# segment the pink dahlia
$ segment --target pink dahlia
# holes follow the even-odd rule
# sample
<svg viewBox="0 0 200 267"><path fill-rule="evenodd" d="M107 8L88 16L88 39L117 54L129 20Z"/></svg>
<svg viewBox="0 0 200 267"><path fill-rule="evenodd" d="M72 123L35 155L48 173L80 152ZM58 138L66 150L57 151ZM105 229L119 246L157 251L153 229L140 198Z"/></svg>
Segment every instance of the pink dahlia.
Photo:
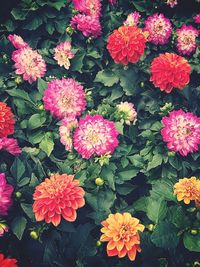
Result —
<svg viewBox="0 0 200 267"><path fill-rule="evenodd" d="M25 47L18 50L14 51L12 55L12 60L15 62L14 66L16 69L16 74L18 74L23 75L23 79L31 83L44 76L46 71L46 66L45 62L42 57L37 51L33 51L30 47Z"/></svg>
<svg viewBox="0 0 200 267"><path fill-rule="evenodd" d="M193 18L194 21L198 24L200 24L200 13L198 14L196 14Z"/></svg>
<svg viewBox="0 0 200 267"><path fill-rule="evenodd" d="M178 4L177 0L167 0L167 6L168 4L171 8L175 8L173 7Z"/></svg>
<svg viewBox="0 0 200 267"><path fill-rule="evenodd" d="M199 31L192 26L183 25L181 28L176 30L177 36L177 43L176 45L179 53L183 55L189 55L196 50L197 46L196 41L196 37L198 37L199 33Z"/></svg>
<svg viewBox="0 0 200 267"><path fill-rule="evenodd" d="M197 118L199 117L193 115L193 113L185 112L181 109L179 110L170 112L169 117L163 117L162 122L164 127L161 131L161 132L163 139L167 144L168 149L175 152L179 152L182 156L187 156L189 152L190 153L197 151L198 151L198 147L200 144L200 118Z"/></svg>
<svg viewBox="0 0 200 267"><path fill-rule="evenodd" d="M104 119L102 116L98 115L92 116L88 114L85 118L81 118L78 126L75 130L73 138L74 140L74 147L80 155L84 158L89 159L95 152L99 156L104 155L107 153L112 153L118 145L118 138L117 140L118 133L115 127L114 122Z"/></svg>
<svg viewBox="0 0 200 267"><path fill-rule="evenodd" d="M169 19L164 17L164 16L165 15L156 13L153 15L148 17L145 22L145 28L144 30L148 32L149 36L148 37L149 42L151 42L156 45L160 44L163 45L167 43L168 42L172 32L172 27L171 23Z"/></svg>
<svg viewBox="0 0 200 267"><path fill-rule="evenodd" d="M12 138L2 137L4 138L0 138L0 150L4 150L15 156L16 156L20 155L22 151L18 144L17 140L13 138Z"/></svg>
<svg viewBox="0 0 200 267"><path fill-rule="evenodd" d="M124 23L125 26L137 26L138 23L141 16L139 13L140 12L136 12L136 11L134 12L129 14L127 17L126 21Z"/></svg>
<svg viewBox="0 0 200 267"><path fill-rule="evenodd" d="M126 123L128 125L132 124L131 123L135 124L137 120L137 113L135 109L134 104L127 102L122 102L116 106L116 115L117 119L121 120L121 121Z"/></svg>
<svg viewBox="0 0 200 267"><path fill-rule="evenodd" d="M101 25L99 19L99 18L89 16L81 14L78 14L73 17L70 23L72 28L81 31L85 37L87 37L91 36L96 38L101 35Z"/></svg>
<svg viewBox="0 0 200 267"><path fill-rule="evenodd" d="M9 40L16 49L20 49L22 48L29 47L29 45L21 38L23 37L13 34L12 36L11 33L8 37Z"/></svg>
<svg viewBox="0 0 200 267"><path fill-rule="evenodd" d="M111 5L115 5L117 2L117 0L108 0L108 1Z"/></svg>
<svg viewBox="0 0 200 267"><path fill-rule="evenodd" d="M69 151L72 149L73 142L72 138L72 134L71 131L78 126L78 122L77 120L74 116L70 116L68 117L67 117L62 120L62 124L59 128L60 138L61 143L64 145L66 150Z"/></svg>
<svg viewBox="0 0 200 267"><path fill-rule="evenodd" d="M99 0L72 0L75 8L77 10L80 12L81 12L86 15L94 17L99 17L101 13L101 1Z"/></svg>
<svg viewBox="0 0 200 267"><path fill-rule="evenodd" d="M48 83L48 86L44 93L43 102L44 100L44 105L45 109L50 111L52 115L58 117L59 119L63 119L65 117L72 115L76 116L80 116L85 109L86 104L85 97L85 93L83 89L83 86L78 83L74 80L69 78L68 79L62 78L62 80L60 80L56 79Z"/></svg>
<svg viewBox="0 0 200 267"><path fill-rule="evenodd" d="M64 66L65 69L69 69L70 65L70 60L68 59L72 59L74 57L74 53L71 50L71 43L69 42L61 42L54 50L54 58L57 62L59 66Z"/></svg>
<svg viewBox="0 0 200 267"><path fill-rule="evenodd" d="M8 213L8 209L11 207L12 203L11 194L12 196L13 190L14 190L12 185L7 184L6 178L4 173L0 173L0 215L3 216L7 215Z"/></svg>

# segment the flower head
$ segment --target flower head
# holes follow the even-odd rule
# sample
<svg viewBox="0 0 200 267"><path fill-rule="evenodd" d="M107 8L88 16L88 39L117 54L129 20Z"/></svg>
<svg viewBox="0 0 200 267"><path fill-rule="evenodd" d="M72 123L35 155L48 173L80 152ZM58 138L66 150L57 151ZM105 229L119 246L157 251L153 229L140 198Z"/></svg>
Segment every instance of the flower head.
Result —
<svg viewBox="0 0 200 267"><path fill-rule="evenodd" d="M138 231L142 232L144 229L144 225L140 224L137 218L132 217L130 213L124 213L122 214L118 213L115 214L110 214L106 220L102 222L103 228L101 229L102 235L100 239L101 242L108 242L107 247L107 252L108 256L117 256L120 258L125 257L127 254L131 261L135 261L136 253L141 251L140 244L140 237Z"/></svg>
<svg viewBox="0 0 200 267"><path fill-rule="evenodd" d="M179 152L182 156L187 156L189 152L190 153L197 151L198 151L198 147L200 144L200 118L197 117L192 114L194 113L185 112L181 109L179 110L170 112L169 116L163 117L162 122L164 127L161 131L161 132L163 139L167 144L168 149L175 152Z"/></svg>
<svg viewBox="0 0 200 267"><path fill-rule="evenodd" d="M6 178L4 173L0 173L0 216L4 216L8 214L8 211L12 204L12 201L11 196L14 190L12 185L7 184Z"/></svg>
<svg viewBox="0 0 200 267"><path fill-rule="evenodd" d="M33 50L29 47L25 47L18 50L14 51L12 55L12 59L15 63L14 66L16 70L16 74L23 75L23 79L28 82L31 83L44 76L46 71L46 66L45 62L42 57L38 52Z"/></svg>
<svg viewBox="0 0 200 267"><path fill-rule="evenodd" d="M173 7L178 4L178 1L176 0L167 0L167 5L170 5L171 8L175 8Z"/></svg>
<svg viewBox="0 0 200 267"><path fill-rule="evenodd" d="M130 125L131 123L131 121L134 125L137 119L137 113L135 109L133 104L128 102L122 102L116 106L117 110L117 114L116 114L119 119L124 120L127 125Z"/></svg>
<svg viewBox="0 0 200 267"><path fill-rule="evenodd" d="M117 2L117 0L108 0L108 1L111 5L115 5Z"/></svg>
<svg viewBox="0 0 200 267"><path fill-rule="evenodd" d="M200 13L198 14L196 14L193 18L194 21L198 24L200 24Z"/></svg>
<svg viewBox="0 0 200 267"><path fill-rule="evenodd" d="M29 45L22 39L23 38L19 36L14 34L12 36L11 33L8 37L9 40L16 49L20 49L22 48L29 47Z"/></svg>
<svg viewBox="0 0 200 267"><path fill-rule="evenodd" d="M15 156L19 156L20 155L22 151L18 144L17 140L13 138L12 138L2 137L4 138L0 138L0 150L4 150Z"/></svg>
<svg viewBox="0 0 200 267"><path fill-rule="evenodd" d="M143 29L149 33L148 40L150 42L151 42L156 45L160 44L161 45L168 43L170 37L172 32L172 26L169 19L164 17L164 16L165 15L156 13L153 15L148 17L145 22L145 29Z"/></svg>
<svg viewBox="0 0 200 267"><path fill-rule="evenodd" d="M193 201L199 202L200 200L200 180L199 180L195 177L190 177L192 178L187 178L179 179L179 183L178 181L174 186L174 194L177 195L177 199L178 201L182 201L183 200L185 204L187 204L191 203L189 202L195 200Z"/></svg>
<svg viewBox="0 0 200 267"><path fill-rule="evenodd" d="M51 174L50 178L46 178L43 182L36 187L33 197L34 201L33 208L33 212L35 213L35 217L37 221L45 220L46 223L51 223L55 226L59 226L62 216L66 220L72 222L76 220L77 215L76 210L84 206L85 204L84 196L85 192L79 185L79 181L75 179L73 175L61 174L63 175L58 174Z"/></svg>
<svg viewBox="0 0 200 267"><path fill-rule="evenodd" d="M146 39L141 29L138 28L133 26L123 26L118 29L114 30L114 32L109 36L108 41L107 48L111 56L117 64L122 64L126 65L130 62L131 63L136 63L141 57L144 53L144 52L146 45Z"/></svg>
<svg viewBox="0 0 200 267"><path fill-rule="evenodd" d="M14 127L15 121L13 117L14 117L10 107L8 107L6 103L2 102L0 102L0 138L5 137L14 133Z"/></svg>
<svg viewBox="0 0 200 267"><path fill-rule="evenodd" d="M188 84L190 80L190 76L191 68L188 62L185 58L173 53L165 53L153 59L152 63L151 64L151 79L150 79L153 83L155 87L159 87L161 91L166 91L164 92L169 93L171 92L173 88L182 89Z"/></svg>
<svg viewBox="0 0 200 267"><path fill-rule="evenodd" d="M139 13L140 12L136 12L136 11L134 12L129 14L127 17L126 21L124 23L125 26L137 26L138 23L141 16Z"/></svg>
<svg viewBox="0 0 200 267"><path fill-rule="evenodd" d="M87 37L91 37L89 36L96 38L101 35L102 31L101 26L99 19L99 18L86 15L82 14L78 14L73 17L70 23L72 28L81 31L84 36Z"/></svg>
<svg viewBox="0 0 200 267"><path fill-rule="evenodd" d="M4 223L0 222L0 237L3 237L6 232L8 232L8 226Z"/></svg>
<svg viewBox="0 0 200 267"><path fill-rule="evenodd" d="M101 13L101 1L99 0L73 0L73 2L75 9L84 14L93 17L99 17Z"/></svg>
<svg viewBox="0 0 200 267"><path fill-rule="evenodd" d="M15 259L5 258L5 257L1 252L0 255L0 266L3 267L18 267L17 260Z"/></svg>
<svg viewBox="0 0 200 267"><path fill-rule="evenodd" d="M183 25L181 28L176 30L177 36L177 43L176 45L179 53L185 55L189 55L196 50L197 45L196 42L196 37L198 37L199 33L199 31L192 26Z"/></svg>
<svg viewBox="0 0 200 267"><path fill-rule="evenodd" d="M74 53L71 50L71 43L69 42L61 42L54 50L54 58L58 63L59 66L64 66L65 69L69 69L70 65L70 60L68 59L72 59L74 57Z"/></svg>
<svg viewBox="0 0 200 267"><path fill-rule="evenodd" d="M78 126L75 130L73 140L74 138L74 147L80 155L84 158L89 159L95 152L99 156L103 155L107 153L112 153L118 145L118 141L117 139L118 133L113 122L105 119L99 115L92 116L88 114L85 118L81 118Z"/></svg>
<svg viewBox="0 0 200 267"><path fill-rule="evenodd" d="M67 79L63 78L60 80L56 79L48 83L48 86L44 93L43 102L44 100L44 105L45 109L50 111L52 115L58 117L59 119L63 119L65 117L70 116L68 115L80 116L81 114L85 109L86 104L85 97L85 93L83 89L83 86L78 83L74 80L70 78Z"/></svg>

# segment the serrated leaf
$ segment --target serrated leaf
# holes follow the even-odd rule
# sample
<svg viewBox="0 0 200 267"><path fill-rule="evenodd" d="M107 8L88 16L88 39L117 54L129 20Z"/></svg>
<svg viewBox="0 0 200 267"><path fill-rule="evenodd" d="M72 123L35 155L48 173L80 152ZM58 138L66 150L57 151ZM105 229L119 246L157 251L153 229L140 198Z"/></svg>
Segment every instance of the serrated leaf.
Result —
<svg viewBox="0 0 200 267"><path fill-rule="evenodd" d="M148 163L147 170L147 171L151 171L150 170L155 168L161 165L162 163L162 155L158 154L157 154L153 156L152 160Z"/></svg>
<svg viewBox="0 0 200 267"><path fill-rule="evenodd" d="M99 71L96 76L95 81L95 82L99 82L103 84L108 87L110 87L117 83L118 83L119 79L113 71L109 70L101 70L103 71Z"/></svg>
<svg viewBox="0 0 200 267"><path fill-rule="evenodd" d="M160 200L156 199L152 199L151 197L148 198L147 211L147 215L149 219L155 223L158 223L158 221L164 219L166 215L167 211L167 207L166 202L161 199Z"/></svg>
<svg viewBox="0 0 200 267"><path fill-rule="evenodd" d="M39 148L47 154L47 156L50 156L54 148L54 143L53 138L51 133L47 132L44 137L40 143Z"/></svg>
<svg viewBox="0 0 200 267"><path fill-rule="evenodd" d="M190 234L191 233L185 233L183 238L183 242L186 249L187 248L189 251L194 252L200 252L200 234L199 234L195 236Z"/></svg>
<svg viewBox="0 0 200 267"><path fill-rule="evenodd" d="M31 116L28 121L28 128L30 129L34 129L38 128L42 126L46 120L46 116L45 116L41 114L35 114Z"/></svg>
<svg viewBox="0 0 200 267"><path fill-rule="evenodd" d="M18 158L15 158L15 159L10 169L11 173L14 178L18 180L22 177L25 172L25 166L23 162Z"/></svg>
<svg viewBox="0 0 200 267"><path fill-rule="evenodd" d="M22 209L29 218L33 221L35 221L35 216L33 212L33 208L31 204L22 203L20 204Z"/></svg>
<svg viewBox="0 0 200 267"><path fill-rule="evenodd" d="M19 240L21 240L25 229L26 227L27 221L25 217L21 216L18 216L12 221L11 226L12 232L14 233Z"/></svg>

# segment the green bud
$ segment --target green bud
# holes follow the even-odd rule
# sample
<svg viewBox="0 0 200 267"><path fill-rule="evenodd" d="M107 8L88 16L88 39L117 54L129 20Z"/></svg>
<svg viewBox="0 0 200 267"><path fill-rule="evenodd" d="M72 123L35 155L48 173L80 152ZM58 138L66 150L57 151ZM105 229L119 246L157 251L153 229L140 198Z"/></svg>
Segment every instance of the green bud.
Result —
<svg viewBox="0 0 200 267"><path fill-rule="evenodd" d="M15 79L15 83L17 84L21 84L23 82L23 78L22 80L21 76L17 76Z"/></svg>
<svg viewBox="0 0 200 267"><path fill-rule="evenodd" d="M98 186L102 186L104 184L104 180L101 178L99 177L95 179L95 184Z"/></svg>
<svg viewBox="0 0 200 267"><path fill-rule="evenodd" d="M200 267L200 262L196 261L193 263L193 266L196 267Z"/></svg>
<svg viewBox="0 0 200 267"><path fill-rule="evenodd" d="M167 153L168 157L173 157L177 154L176 153L172 151L168 151Z"/></svg>
<svg viewBox="0 0 200 267"><path fill-rule="evenodd" d="M22 197L22 193L18 191L18 192L15 193L16 198L20 199Z"/></svg>
<svg viewBox="0 0 200 267"><path fill-rule="evenodd" d="M152 224L150 224L145 227L151 232L156 228L156 225Z"/></svg>
<svg viewBox="0 0 200 267"><path fill-rule="evenodd" d="M66 28L66 33L69 33L67 34L72 35L74 31L74 29L73 28L69 26L69 27Z"/></svg>
<svg viewBox="0 0 200 267"><path fill-rule="evenodd" d="M72 153L69 153L67 156L68 161L69 160L71 160L75 159L76 155Z"/></svg>
<svg viewBox="0 0 200 267"><path fill-rule="evenodd" d="M144 84L145 86L144 82L141 82L140 85L141 88L144 88Z"/></svg>
<svg viewBox="0 0 200 267"><path fill-rule="evenodd" d="M39 239L39 235L37 231L34 230L30 232L30 237L35 240L38 240Z"/></svg>
<svg viewBox="0 0 200 267"><path fill-rule="evenodd" d="M198 234L198 230L194 229L191 229L190 232L192 235L197 235Z"/></svg>
<svg viewBox="0 0 200 267"><path fill-rule="evenodd" d="M103 244L102 243L99 239L96 243L96 246L99 247Z"/></svg>
<svg viewBox="0 0 200 267"><path fill-rule="evenodd" d="M38 107L39 110L44 110L44 105L42 104L41 103Z"/></svg>

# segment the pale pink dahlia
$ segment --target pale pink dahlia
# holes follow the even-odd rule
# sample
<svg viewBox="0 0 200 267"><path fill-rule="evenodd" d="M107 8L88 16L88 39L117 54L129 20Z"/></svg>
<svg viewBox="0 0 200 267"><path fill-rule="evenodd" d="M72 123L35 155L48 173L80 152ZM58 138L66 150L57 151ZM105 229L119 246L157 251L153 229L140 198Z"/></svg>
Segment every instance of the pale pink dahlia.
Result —
<svg viewBox="0 0 200 267"><path fill-rule="evenodd" d="M23 75L23 79L31 83L44 76L46 71L46 66L45 62L42 57L37 51L33 51L30 47L25 47L18 50L14 51L12 55L12 60L15 62L14 66L16 69L16 74L18 74Z"/></svg>
<svg viewBox="0 0 200 267"><path fill-rule="evenodd" d="M60 119L73 115L76 117L76 116L80 116L85 109L86 103L85 97L85 93L83 89L83 86L78 83L73 79L69 78L68 79L62 78L62 80L60 80L56 79L48 83L48 86L44 93L43 102L44 100L44 105L45 109L50 111L52 115L57 117Z"/></svg>
<svg viewBox="0 0 200 267"><path fill-rule="evenodd" d="M132 124L131 123L135 124L137 120L137 113L133 104L128 102L122 102L116 106L116 114L117 118L123 121L128 125Z"/></svg>
<svg viewBox="0 0 200 267"><path fill-rule="evenodd" d="M84 14L90 16L95 17L99 17L101 13L101 1L99 0L72 0L74 5L75 9Z"/></svg>
<svg viewBox="0 0 200 267"><path fill-rule="evenodd" d="M127 17L126 21L124 23L125 26L137 26L138 23L141 16L139 13L140 12L136 12L136 11L134 12L129 14Z"/></svg>
<svg viewBox="0 0 200 267"><path fill-rule="evenodd" d="M66 150L69 151L72 149L73 142L72 135L71 131L78 126L78 122L76 118L74 116L71 116L67 117L62 120L62 124L59 128L60 138L61 143L64 145Z"/></svg>
<svg viewBox="0 0 200 267"><path fill-rule="evenodd" d="M0 150L4 150L15 156L19 156L20 155L22 151L18 144L17 140L13 138L12 138L2 137L4 138L0 138Z"/></svg>
<svg viewBox="0 0 200 267"><path fill-rule="evenodd" d="M179 110L170 112L169 117L163 117L162 122L164 127L161 131L162 136L164 141L167 142L167 146L169 150L176 152L178 152L183 156L187 156L189 152L190 153L197 151L199 147L200 143L200 119L196 116L192 114L194 113L185 112L181 109Z"/></svg>
<svg viewBox="0 0 200 267"><path fill-rule="evenodd" d="M14 190L12 185L7 184L6 178L4 173L0 173L0 216L4 216L8 214L8 209L11 207L12 203L11 194L12 196L13 190Z"/></svg>
<svg viewBox="0 0 200 267"><path fill-rule="evenodd" d="M87 37L94 37L96 38L101 35L101 25L99 19L99 18L89 16L81 14L78 14L73 17L70 23L72 28L81 31L84 36Z"/></svg>
<svg viewBox="0 0 200 267"><path fill-rule="evenodd" d="M171 9L172 8L179 3L178 2L177 0L167 0L167 5L170 5Z"/></svg>
<svg viewBox="0 0 200 267"><path fill-rule="evenodd" d="M59 44L54 50L54 58L57 62L59 66L64 66L65 69L69 69L70 65L70 60L68 59L72 59L74 57L74 53L71 50L71 43L66 41Z"/></svg>
<svg viewBox="0 0 200 267"><path fill-rule="evenodd" d="M196 41L196 37L198 37L199 33L199 31L192 26L183 25L181 28L176 30L177 36L177 43L176 45L179 53L183 55L189 55L196 50L197 46Z"/></svg>
<svg viewBox="0 0 200 267"><path fill-rule="evenodd" d="M194 21L198 24L200 24L200 13L198 14L196 14L193 18Z"/></svg>
<svg viewBox="0 0 200 267"><path fill-rule="evenodd" d="M168 42L172 32L172 26L170 20L167 18L162 14L155 13L154 15L148 17L145 22L145 28L144 30L148 32L149 36L148 35L148 40L156 45L160 44L163 45L167 43Z"/></svg>
<svg viewBox="0 0 200 267"><path fill-rule="evenodd" d="M102 116L98 115L92 116L88 114L85 118L81 118L78 126L75 130L73 138L74 140L74 147L80 155L84 158L89 159L93 154L97 154L99 156L104 155L107 153L112 153L118 145L118 138L117 140L118 133L115 127L114 122L104 119Z"/></svg>
<svg viewBox="0 0 200 267"><path fill-rule="evenodd" d="M22 48L29 47L29 45L21 38L23 37L14 34L12 35L11 33L8 37L9 40L16 49L20 49Z"/></svg>

